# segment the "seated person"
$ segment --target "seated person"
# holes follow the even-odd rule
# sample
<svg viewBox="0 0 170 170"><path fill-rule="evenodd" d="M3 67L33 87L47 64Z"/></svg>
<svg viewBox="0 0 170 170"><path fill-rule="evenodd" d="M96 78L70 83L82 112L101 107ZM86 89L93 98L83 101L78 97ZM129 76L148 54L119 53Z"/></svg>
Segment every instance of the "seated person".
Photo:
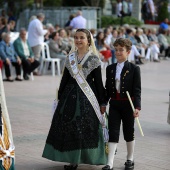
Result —
<svg viewBox="0 0 170 170"><path fill-rule="evenodd" d="M29 80L29 79L28 75L32 72L38 67L40 63L36 60L34 58L33 53L29 44L26 38L27 31L26 33L26 31L23 27L20 31L20 33L19 37L15 40L13 44L15 49L17 53L21 59L22 61L22 65L24 73L24 78L25 80Z"/></svg>
<svg viewBox="0 0 170 170"><path fill-rule="evenodd" d="M65 60L67 56L67 52L65 50L65 43L64 45L60 37L58 32L53 32L51 35L51 39L49 41L48 46L49 44L50 57L53 58L58 58L62 60L62 67L64 64Z"/></svg>
<svg viewBox="0 0 170 170"><path fill-rule="evenodd" d="M6 34L8 31L7 25L7 21L6 18L2 17L0 17L0 42L2 39L2 35L5 31Z"/></svg>
<svg viewBox="0 0 170 170"><path fill-rule="evenodd" d="M65 29L61 29L57 32L59 33L59 38L60 36L62 43L62 47L63 45L65 49L64 50L68 52L71 50L72 42L73 44L73 38L72 41L69 34L72 34L70 32L66 32L66 30Z"/></svg>
<svg viewBox="0 0 170 170"><path fill-rule="evenodd" d="M11 20L8 24L7 26L10 33L11 32L16 32L15 28L16 24L17 23L13 20Z"/></svg>
<svg viewBox="0 0 170 170"><path fill-rule="evenodd" d="M164 59L168 59L168 58L170 55L170 44L168 42L167 37L166 39L167 30L163 30L163 29L159 31L158 40L158 41L160 45L160 52L163 53L161 52L165 51L165 54Z"/></svg>
<svg viewBox="0 0 170 170"><path fill-rule="evenodd" d="M3 61L4 66L5 68L5 72L7 79L7 81L13 82L13 80L11 76L10 67L11 64L15 67L16 71L16 73L17 75L15 80L20 81L22 81L21 77L20 79L21 71L21 60L15 50L12 43L10 43L10 34L8 33L3 33L2 39L3 39L0 43L0 55Z"/></svg>
<svg viewBox="0 0 170 170"><path fill-rule="evenodd" d="M100 31L97 33L95 44L95 45L97 49L104 58L102 59L100 55L100 59L101 58L103 62L108 62L109 58L113 57L112 56L111 50L109 49L105 42L104 33Z"/></svg>

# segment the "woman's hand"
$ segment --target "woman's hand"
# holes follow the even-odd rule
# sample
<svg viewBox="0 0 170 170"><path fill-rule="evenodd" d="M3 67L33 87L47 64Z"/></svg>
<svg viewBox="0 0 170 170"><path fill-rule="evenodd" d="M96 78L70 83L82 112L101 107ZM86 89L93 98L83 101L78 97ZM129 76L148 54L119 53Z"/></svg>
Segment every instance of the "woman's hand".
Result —
<svg viewBox="0 0 170 170"><path fill-rule="evenodd" d="M9 66L11 64L10 60L7 58L6 57L6 62Z"/></svg>
<svg viewBox="0 0 170 170"><path fill-rule="evenodd" d="M21 60L18 56L17 58L17 61L20 66L21 64Z"/></svg>

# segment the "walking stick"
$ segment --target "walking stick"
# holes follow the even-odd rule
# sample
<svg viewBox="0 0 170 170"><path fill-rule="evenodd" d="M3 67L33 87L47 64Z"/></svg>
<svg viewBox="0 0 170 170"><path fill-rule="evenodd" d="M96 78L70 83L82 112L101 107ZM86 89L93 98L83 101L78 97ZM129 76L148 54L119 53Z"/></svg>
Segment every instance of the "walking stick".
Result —
<svg viewBox="0 0 170 170"><path fill-rule="evenodd" d="M126 91L126 93L127 95L132 108L133 112L135 112L135 109L130 96L128 91ZM140 124L138 117L136 117L137 123L142 137L143 136L144 136L141 125Z"/></svg>

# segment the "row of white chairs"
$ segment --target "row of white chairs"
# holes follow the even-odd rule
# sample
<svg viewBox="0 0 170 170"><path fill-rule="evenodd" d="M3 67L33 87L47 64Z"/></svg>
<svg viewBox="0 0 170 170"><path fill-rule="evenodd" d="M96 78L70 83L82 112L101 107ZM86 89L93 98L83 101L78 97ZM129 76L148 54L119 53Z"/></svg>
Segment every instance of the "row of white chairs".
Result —
<svg viewBox="0 0 170 170"><path fill-rule="evenodd" d="M51 68L52 76L55 76L55 72L56 72L55 70L57 69L57 74L59 77L61 74L61 69L60 65L61 59L57 58L51 58L50 55L49 47L48 43L44 42L42 48L41 56L40 67L39 72L45 74L46 72L46 70L48 70L49 63L51 63ZM5 76L5 72L4 67L2 71L3 75L3 79ZM34 81L34 77L32 72L30 76L32 81L33 79ZM21 69L21 78L23 78L23 69ZM13 69L12 65L10 68L12 72L14 72Z"/></svg>

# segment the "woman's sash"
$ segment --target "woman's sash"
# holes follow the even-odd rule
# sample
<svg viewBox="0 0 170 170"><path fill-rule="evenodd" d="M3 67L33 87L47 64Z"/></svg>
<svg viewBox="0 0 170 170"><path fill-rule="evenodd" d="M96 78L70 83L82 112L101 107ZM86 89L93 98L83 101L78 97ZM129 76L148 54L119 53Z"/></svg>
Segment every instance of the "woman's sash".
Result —
<svg viewBox="0 0 170 170"><path fill-rule="evenodd" d="M96 97L94 93L84 77L83 74L82 70L79 70L78 68L78 64L76 58L75 53L73 53L69 55L69 60L72 71L74 75L74 77L76 80L79 86L86 96L90 102L95 111L96 114L102 126L103 130L104 141L107 142L108 142L109 134L108 136L108 131L106 127L106 121L104 115L101 114L100 107ZM86 55L88 55L87 53Z"/></svg>

